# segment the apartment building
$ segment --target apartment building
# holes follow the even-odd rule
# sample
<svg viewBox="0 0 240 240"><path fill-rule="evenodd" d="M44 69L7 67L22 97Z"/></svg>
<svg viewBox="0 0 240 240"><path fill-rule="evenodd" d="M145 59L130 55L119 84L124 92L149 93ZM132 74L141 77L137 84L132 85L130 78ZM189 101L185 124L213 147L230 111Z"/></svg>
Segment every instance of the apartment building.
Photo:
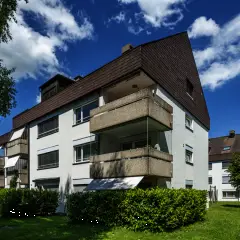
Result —
<svg viewBox="0 0 240 240"><path fill-rule="evenodd" d="M114 189L125 189L137 187L145 188L155 186L174 188L185 188L208 189L208 133L210 125L209 115L189 40L186 32L134 47L129 44L123 47L121 55L117 58L84 77L78 76L73 80L60 75L56 75L40 87L42 99L41 103L27 110L13 118L13 128L8 137L0 136L0 144L5 148L5 187L9 187L9 180L13 170L18 170L20 187L42 187L63 192L89 190Z"/></svg>
<svg viewBox="0 0 240 240"><path fill-rule="evenodd" d="M236 190L229 182L230 178L230 174L227 170L232 158L232 154L235 152L240 152L240 134L235 134L235 130L231 130L227 136L225 136L214 138L209 139L209 173L208 177L209 191L211 187L211 190L216 191L217 201L236 201L238 198Z"/></svg>

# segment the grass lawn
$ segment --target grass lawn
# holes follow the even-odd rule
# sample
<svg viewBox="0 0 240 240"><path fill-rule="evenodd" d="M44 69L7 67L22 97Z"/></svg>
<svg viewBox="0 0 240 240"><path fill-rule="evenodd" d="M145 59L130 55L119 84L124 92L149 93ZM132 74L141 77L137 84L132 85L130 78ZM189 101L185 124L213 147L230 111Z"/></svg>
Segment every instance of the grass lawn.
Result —
<svg viewBox="0 0 240 240"><path fill-rule="evenodd" d="M126 239L135 240L158 240L163 239L172 240L181 239L186 240L190 239L195 240L206 240L204 239L213 240L240 240L240 203L219 203L211 206L207 214L206 221L197 223L183 228L179 230L169 233L163 233L155 234L149 233L133 232L122 228L106 229L99 226L69 225L66 218L57 216L51 217L40 217L33 219L11 219L13 220L0 219L0 239L7 240L18 240L22 239L27 240L39 240L60 239L83 240L96 239L101 240L106 239L110 240L111 239L122 240Z"/></svg>

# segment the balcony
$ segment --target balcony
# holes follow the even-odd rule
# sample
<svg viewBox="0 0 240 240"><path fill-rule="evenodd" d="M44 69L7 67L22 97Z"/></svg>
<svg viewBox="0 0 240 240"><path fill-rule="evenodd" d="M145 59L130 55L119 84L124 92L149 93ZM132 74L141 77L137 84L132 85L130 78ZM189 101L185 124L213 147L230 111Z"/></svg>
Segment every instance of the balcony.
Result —
<svg viewBox="0 0 240 240"><path fill-rule="evenodd" d="M0 157L0 170L3 169L4 169L4 167L5 163L3 162L5 162L4 159L5 158Z"/></svg>
<svg viewBox="0 0 240 240"><path fill-rule="evenodd" d="M7 144L7 157L10 157L16 155L22 155L20 156L27 155L28 153L28 141L25 139L17 139L12 141L8 143Z"/></svg>
<svg viewBox="0 0 240 240"><path fill-rule="evenodd" d="M149 146L147 147L116 152L99 155L93 156L90 159L91 164L90 167L90 177L94 179L111 178L123 177L140 176L155 176L171 178L172 176L172 162L173 158L170 154L163 152L157 150Z"/></svg>
<svg viewBox="0 0 240 240"><path fill-rule="evenodd" d="M162 125L162 130L167 130L172 129L172 114L173 110L171 106L159 97L157 95L153 94L151 88L147 88L134 93L106 104L102 106L91 111L90 128L90 132L94 133L98 133L114 127L138 120L148 117L156 121Z"/></svg>
<svg viewBox="0 0 240 240"><path fill-rule="evenodd" d="M19 176L21 183L20 181L20 185L24 185L28 184L28 170L26 169L22 169L20 173L19 172ZM14 175L8 175L7 178L7 185L10 185L10 182L12 178Z"/></svg>
<svg viewBox="0 0 240 240"><path fill-rule="evenodd" d="M4 175L0 175L0 188L4 188L5 184L4 185L5 181Z"/></svg>

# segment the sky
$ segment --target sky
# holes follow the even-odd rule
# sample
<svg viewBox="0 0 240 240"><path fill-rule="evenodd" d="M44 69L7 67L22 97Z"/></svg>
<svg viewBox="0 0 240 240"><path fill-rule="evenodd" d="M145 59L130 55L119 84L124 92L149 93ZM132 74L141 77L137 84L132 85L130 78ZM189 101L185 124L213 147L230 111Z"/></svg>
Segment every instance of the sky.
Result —
<svg viewBox="0 0 240 240"><path fill-rule="evenodd" d="M130 43L134 46L181 32L188 31L205 96L211 120L210 137L227 135L229 130L233 129L240 134L240 109L239 105L240 93L240 0L118 0L31 0L26 4L24 0L20 0L16 16L17 22L10 22L10 29L13 39L9 43L0 43L0 57L6 66L15 69L13 76L16 82L17 96L16 94L17 106L8 117L0 119L0 135L12 129L12 117L35 105L40 101L39 86L56 74L60 73L72 78L78 75L84 76L117 57L121 54L121 48L126 44Z"/></svg>

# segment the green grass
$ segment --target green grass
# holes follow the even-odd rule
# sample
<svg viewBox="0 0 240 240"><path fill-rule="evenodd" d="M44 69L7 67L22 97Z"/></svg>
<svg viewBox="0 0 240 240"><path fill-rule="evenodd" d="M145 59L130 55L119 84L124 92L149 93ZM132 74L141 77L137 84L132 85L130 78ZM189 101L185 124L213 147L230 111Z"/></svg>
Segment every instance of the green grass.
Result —
<svg viewBox="0 0 240 240"><path fill-rule="evenodd" d="M175 240L179 239L188 240L188 239L195 240L206 240L204 239L213 240L240 240L240 203L219 203L211 206L207 214L206 220L203 222L199 222L170 233L161 233L157 234L140 232L134 232L121 228L107 229L99 226L73 225L68 225L66 217L57 216L51 217L40 217L33 219L11 219L13 220L0 219L0 239L9 240L22 240L20 239L29 240L31 239L36 240L46 240L57 239L61 240L65 239L78 240L84 240L94 239L101 240L105 239L108 240L112 239L121 240L127 239L132 240L163 240Z"/></svg>

